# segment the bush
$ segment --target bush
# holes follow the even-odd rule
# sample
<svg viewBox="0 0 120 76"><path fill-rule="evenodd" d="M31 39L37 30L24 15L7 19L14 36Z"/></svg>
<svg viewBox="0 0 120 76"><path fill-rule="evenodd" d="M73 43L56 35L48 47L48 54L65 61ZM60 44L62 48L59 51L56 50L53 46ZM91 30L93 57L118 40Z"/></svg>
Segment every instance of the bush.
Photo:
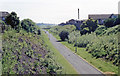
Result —
<svg viewBox="0 0 120 76"><path fill-rule="evenodd" d="M16 16L18 15L14 12L11 12L11 15L10 13L7 17L6 15L5 21L7 25L11 25L11 27L17 29L17 25L18 27L20 22L19 17Z"/></svg>
<svg viewBox="0 0 120 76"><path fill-rule="evenodd" d="M104 21L104 25L107 27L112 27L120 24L120 16L119 14L117 18L111 18L107 19Z"/></svg>
<svg viewBox="0 0 120 76"><path fill-rule="evenodd" d="M39 29L36 28L38 28L36 24L34 24L36 23L29 19L25 19L21 21L21 24L22 28L28 32L29 32L40 35L41 34Z"/></svg>
<svg viewBox="0 0 120 76"><path fill-rule="evenodd" d="M98 27L95 31L96 35L102 35L106 32L104 31L108 29L106 27L101 25L101 26Z"/></svg>
<svg viewBox="0 0 120 76"><path fill-rule="evenodd" d="M118 56L118 52L117 48L119 43L118 42L118 38L117 34L112 34L114 35L108 35L110 36L106 35L107 36L103 35L102 37L97 37L93 39L95 40L92 40L92 43L88 45L87 44L86 51L87 51L92 54L93 57L100 58L104 58L106 60L112 61L113 64L118 65L118 60L119 62Z"/></svg>
<svg viewBox="0 0 120 76"><path fill-rule="evenodd" d="M116 18L110 18L108 19L107 19L104 21L104 25L107 27L112 27L116 25L114 25L115 19Z"/></svg>
<svg viewBox="0 0 120 76"><path fill-rule="evenodd" d="M41 32L42 31L38 30L38 35L41 35Z"/></svg>
<svg viewBox="0 0 120 76"><path fill-rule="evenodd" d="M92 39L93 41L96 37L97 36L93 33L84 35L81 36L76 38L76 40L74 46L82 47L86 47L87 45L92 43Z"/></svg>
<svg viewBox="0 0 120 76"><path fill-rule="evenodd" d="M117 16L119 17L115 19L114 25L119 25L120 23L120 15Z"/></svg>
<svg viewBox="0 0 120 76"><path fill-rule="evenodd" d="M66 31L62 31L59 35L62 41L66 41L64 40L69 38L68 37L69 33Z"/></svg>
<svg viewBox="0 0 120 76"><path fill-rule="evenodd" d="M59 33L65 30L66 30L70 33L76 29L77 28L73 25L66 25L64 26L55 26L50 29L50 33L51 32L58 35Z"/></svg>
<svg viewBox="0 0 120 76"><path fill-rule="evenodd" d="M105 35L118 34L116 33L120 32L120 25L117 25L111 28L107 28L109 29L105 30Z"/></svg>
<svg viewBox="0 0 120 76"><path fill-rule="evenodd" d="M69 41L67 42L71 43L75 43L77 41L77 37L78 38L81 36L80 31L74 31L70 33L69 36Z"/></svg>
<svg viewBox="0 0 120 76"><path fill-rule="evenodd" d="M82 35L88 33L94 32L98 26L97 23L97 21L92 19L89 19L86 21L82 23L84 24L80 25L81 30L80 31L82 32L80 32Z"/></svg>

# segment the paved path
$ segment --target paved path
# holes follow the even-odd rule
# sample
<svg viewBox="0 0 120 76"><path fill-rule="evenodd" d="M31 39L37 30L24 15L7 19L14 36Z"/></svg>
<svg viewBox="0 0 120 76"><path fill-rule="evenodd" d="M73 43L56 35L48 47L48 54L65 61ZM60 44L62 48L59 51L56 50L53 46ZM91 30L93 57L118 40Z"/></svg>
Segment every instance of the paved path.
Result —
<svg viewBox="0 0 120 76"><path fill-rule="evenodd" d="M47 33L50 40L56 49L67 59L69 63L71 63L73 67L77 70L78 73L83 74L102 74L102 73L89 64L77 55L75 54L69 49L63 45L59 42L58 43L55 37L53 37L53 35L49 33L49 32L44 30L46 33L46 35Z"/></svg>

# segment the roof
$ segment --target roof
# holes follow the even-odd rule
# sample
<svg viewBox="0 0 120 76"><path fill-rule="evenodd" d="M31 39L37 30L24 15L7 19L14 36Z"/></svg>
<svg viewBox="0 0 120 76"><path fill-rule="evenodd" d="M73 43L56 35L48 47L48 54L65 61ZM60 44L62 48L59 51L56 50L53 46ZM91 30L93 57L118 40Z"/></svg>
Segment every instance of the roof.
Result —
<svg viewBox="0 0 120 76"><path fill-rule="evenodd" d="M92 18L96 20L99 19L106 19L111 17L111 15L118 16L118 14L91 14L87 16L89 17L87 18Z"/></svg>
<svg viewBox="0 0 120 76"><path fill-rule="evenodd" d="M3 17L8 15L9 13L8 12L4 12L0 11L0 17Z"/></svg>

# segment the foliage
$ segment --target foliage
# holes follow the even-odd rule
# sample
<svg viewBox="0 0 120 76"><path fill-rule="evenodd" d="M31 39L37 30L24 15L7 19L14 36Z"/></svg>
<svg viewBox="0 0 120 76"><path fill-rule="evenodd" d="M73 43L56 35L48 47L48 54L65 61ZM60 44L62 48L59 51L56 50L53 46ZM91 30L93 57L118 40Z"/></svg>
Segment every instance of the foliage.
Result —
<svg viewBox="0 0 120 76"><path fill-rule="evenodd" d="M74 30L70 32L68 38L69 36L68 40L69 38L68 43L74 44L72 45L80 47L87 49L85 50L93 56L93 57L97 58L101 58L112 63L117 66L118 66L119 60L118 56L118 52L117 47L120 43L118 43L118 32L120 32L120 25L117 25L113 27L109 28L105 27L106 26L99 25L99 27L93 32L90 33L92 34L84 34L82 35L80 34L81 32L82 31ZM87 27L86 22L82 23L86 26L80 26L84 29L88 31L89 31L89 27ZM53 26L50 30L50 31L54 31L55 33L55 29L52 29L56 27L54 27ZM65 26L63 26L58 28L61 29L63 27ZM66 30L65 28L64 30Z"/></svg>
<svg viewBox="0 0 120 76"><path fill-rule="evenodd" d="M74 31L70 33L68 37L69 37L69 41L67 42L71 43L75 43L77 41L77 37L78 38L81 36L80 31Z"/></svg>
<svg viewBox="0 0 120 76"><path fill-rule="evenodd" d="M19 23L20 24L19 16L18 18L17 15L15 12L11 12L7 17L6 15L5 21L7 25L11 25L12 28L18 29L20 27Z"/></svg>
<svg viewBox="0 0 120 76"><path fill-rule="evenodd" d="M117 47L119 43L118 42L118 38L117 34L115 34L108 36L104 36L96 38L92 41L94 42L92 43L88 45L87 44L87 49L86 50L94 56L92 57L101 58L105 58L103 59L108 60L112 62L113 64L118 66L119 60L118 55L118 51Z"/></svg>
<svg viewBox="0 0 120 76"><path fill-rule="evenodd" d="M116 34L119 32L120 32L120 25L116 25L116 26L109 28L106 30L105 31L105 35Z"/></svg>
<svg viewBox="0 0 120 76"><path fill-rule="evenodd" d="M18 34L17 31L15 29L11 29L11 27L4 30L6 31L3 33L2 44L3 51L2 60L2 74L56 74L58 69L59 70L60 70L60 66L57 64L52 56L53 53L52 52L47 50L47 48L44 43L43 39L41 35L39 35L32 33L26 31L22 29L21 29ZM40 29L39 30L40 32Z"/></svg>
<svg viewBox="0 0 120 76"><path fill-rule="evenodd" d="M119 13L118 18L115 19L114 25L119 25L120 23L120 15Z"/></svg>
<svg viewBox="0 0 120 76"><path fill-rule="evenodd" d="M81 28L80 32L82 35L88 33L94 32L98 26L97 23L97 21L92 19L88 19L87 21L83 22L82 26L81 24L80 27Z"/></svg>
<svg viewBox="0 0 120 76"><path fill-rule="evenodd" d="M95 30L96 35L102 35L106 32L104 31L108 29L104 26L102 25L101 25Z"/></svg>
<svg viewBox="0 0 120 76"><path fill-rule="evenodd" d="M40 36L40 30L36 29L38 28L34 22L30 19L25 19L21 21L21 24L22 28L28 32L34 33L35 34L39 34Z"/></svg>
<svg viewBox="0 0 120 76"><path fill-rule="evenodd" d="M114 26L115 18L108 18L110 19L106 19L104 22L104 25L107 27L113 27Z"/></svg>
<svg viewBox="0 0 120 76"><path fill-rule="evenodd" d="M5 28L5 22L1 20L0 21L0 26L1 24L0 28L0 32L4 32Z"/></svg>
<svg viewBox="0 0 120 76"><path fill-rule="evenodd" d="M120 24L120 16L119 14L117 18L109 18L104 21L104 25L107 27L112 27Z"/></svg>
<svg viewBox="0 0 120 76"><path fill-rule="evenodd" d="M70 33L76 29L77 28L73 25L66 25L64 26L55 26L50 29L50 33L51 32L58 35L60 32L65 31L69 32Z"/></svg>
<svg viewBox="0 0 120 76"><path fill-rule="evenodd" d="M61 31L59 35L62 41L65 41L65 39L68 39L69 32L65 31L62 31L62 33Z"/></svg>
<svg viewBox="0 0 120 76"><path fill-rule="evenodd" d="M85 47L89 44L92 43L92 39L93 41L96 37L95 33L91 33L91 34L82 35L82 36L75 38L77 39L74 45L75 46L81 47Z"/></svg>
<svg viewBox="0 0 120 76"><path fill-rule="evenodd" d="M1 61L3 65L2 66L2 73L5 74L53 74L62 73L62 71L63 69L65 73L77 73L75 69L71 66L57 50L49 48L48 46L53 46L51 45L47 45L50 43L44 41L48 37L43 37L43 35L41 35L41 31L35 24L32 20L28 19L25 19L20 22L19 23L20 29L18 33L17 30L18 25L14 26L6 26L9 28L5 28L5 33L4 31L2 41L3 45L3 54L2 61ZM68 32L74 31L75 27L74 25L62 27L68 30ZM55 54L51 51L57 51L54 53L58 55L57 57L59 58L54 59L53 54ZM61 67L56 61L60 62L60 63L64 68ZM58 33L62 31L61 29L57 29L60 31ZM16 15L15 17L17 17L17 15L18 14L14 14L12 15ZM72 68L72 71L71 69L67 70L69 69L67 68ZM15 20L12 20L9 22L13 21ZM12 27L13 29L10 28ZM55 56L56 58L56 55Z"/></svg>

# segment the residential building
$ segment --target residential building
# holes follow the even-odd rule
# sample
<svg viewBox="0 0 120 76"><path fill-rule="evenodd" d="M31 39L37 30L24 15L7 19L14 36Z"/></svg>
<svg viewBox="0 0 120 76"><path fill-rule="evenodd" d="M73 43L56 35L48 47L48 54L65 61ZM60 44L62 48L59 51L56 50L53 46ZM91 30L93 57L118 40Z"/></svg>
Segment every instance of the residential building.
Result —
<svg viewBox="0 0 120 76"><path fill-rule="evenodd" d="M10 13L6 12L0 11L0 20L5 21L5 17Z"/></svg>
<svg viewBox="0 0 120 76"><path fill-rule="evenodd" d="M118 16L118 14L92 14L88 15L89 20L91 18L95 20L98 20L98 24L103 25L104 24L104 20L108 19L109 18L117 18Z"/></svg>

